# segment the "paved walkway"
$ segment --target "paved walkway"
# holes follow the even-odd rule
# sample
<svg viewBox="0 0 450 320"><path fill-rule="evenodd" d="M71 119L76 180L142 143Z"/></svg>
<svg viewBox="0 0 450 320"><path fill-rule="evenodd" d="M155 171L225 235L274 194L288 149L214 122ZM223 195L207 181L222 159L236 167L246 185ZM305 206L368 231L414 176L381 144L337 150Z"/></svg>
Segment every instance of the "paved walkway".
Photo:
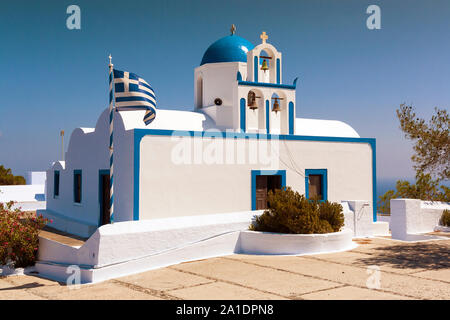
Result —
<svg viewBox="0 0 450 320"><path fill-rule="evenodd" d="M0 277L0 299L191 299L450 299L450 239L415 243L408 243L380 238L354 240L360 245L353 250L347 252L304 256L270 256L234 255L185 263L91 285L83 285L77 289L71 289L63 284L33 276ZM379 283L378 289L369 289L368 286L373 287Z"/></svg>

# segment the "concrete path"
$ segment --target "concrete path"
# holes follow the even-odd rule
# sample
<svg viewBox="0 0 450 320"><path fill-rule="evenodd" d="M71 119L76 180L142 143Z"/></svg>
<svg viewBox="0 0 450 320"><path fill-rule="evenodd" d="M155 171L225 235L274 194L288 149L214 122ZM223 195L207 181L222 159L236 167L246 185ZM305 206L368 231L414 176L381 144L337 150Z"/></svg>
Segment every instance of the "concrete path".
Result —
<svg viewBox="0 0 450 320"><path fill-rule="evenodd" d="M450 240L409 243L382 238L355 240L360 246L348 252L305 256L272 256L234 255L185 263L91 285L83 285L78 288L33 276L0 277L0 299L192 299L384 299L450 299Z"/></svg>

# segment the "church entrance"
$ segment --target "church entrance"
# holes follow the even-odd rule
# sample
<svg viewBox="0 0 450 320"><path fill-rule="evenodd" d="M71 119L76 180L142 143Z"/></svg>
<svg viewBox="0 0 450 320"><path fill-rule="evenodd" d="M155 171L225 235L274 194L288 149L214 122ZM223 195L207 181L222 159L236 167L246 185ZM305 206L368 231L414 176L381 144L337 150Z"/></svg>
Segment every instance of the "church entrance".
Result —
<svg viewBox="0 0 450 320"><path fill-rule="evenodd" d="M281 181L281 175L256 175L256 210L268 209L268 192L272 190L273 191L276 189L281 189L282 186Z"/></svg>
<svg viewBox="0 0 450 320"><path fill-rule="evenodd" d="M100 192L99 196L100 204L100 225L110 224L110 177L109 172L106 170L100 172L99 179Z"/></svg>

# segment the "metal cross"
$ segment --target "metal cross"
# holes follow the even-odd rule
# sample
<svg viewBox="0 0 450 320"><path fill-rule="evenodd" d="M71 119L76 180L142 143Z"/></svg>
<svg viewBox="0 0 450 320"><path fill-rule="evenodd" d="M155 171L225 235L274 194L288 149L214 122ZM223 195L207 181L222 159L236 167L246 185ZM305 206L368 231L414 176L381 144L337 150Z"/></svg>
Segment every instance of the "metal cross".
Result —
<svg viewBox="0 0 450 320"><path fill-rule="evenodd" d="M261 40L262 38L262 43L266 43L266 41L268 38L268 36L264 30L260 36Z"/></svg>

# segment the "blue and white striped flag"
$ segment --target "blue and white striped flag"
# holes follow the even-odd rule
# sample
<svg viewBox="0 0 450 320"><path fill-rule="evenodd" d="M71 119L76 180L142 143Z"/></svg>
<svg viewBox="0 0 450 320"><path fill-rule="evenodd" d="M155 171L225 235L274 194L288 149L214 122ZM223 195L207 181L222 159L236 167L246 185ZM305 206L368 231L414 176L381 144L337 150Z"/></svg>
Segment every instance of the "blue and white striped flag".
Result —
<svg viewBox="0 0 450 320"><path fill-rule="evenodd" d="M114 69L113 72L114 81L115 105L117 111L146 110L146 112L143 121L147 125L155 119L156 115L156 100L154 92L150 85L146 81L135 74Z"/></svg>

